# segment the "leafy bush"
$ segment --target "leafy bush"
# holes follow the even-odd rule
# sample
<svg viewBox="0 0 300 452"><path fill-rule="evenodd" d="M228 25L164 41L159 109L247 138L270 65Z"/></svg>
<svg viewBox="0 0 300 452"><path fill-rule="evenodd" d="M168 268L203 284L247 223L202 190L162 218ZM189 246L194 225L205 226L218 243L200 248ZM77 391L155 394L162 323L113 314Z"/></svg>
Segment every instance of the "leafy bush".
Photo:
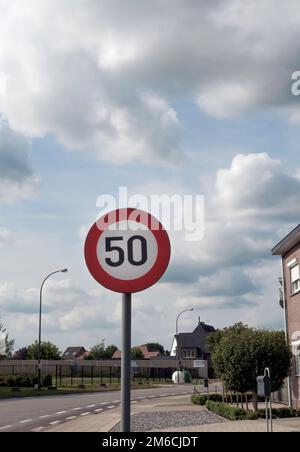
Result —
<svg viewBox="0 0 300 452"><path fill-rule="evenodd" d="M52 387L52 377L51 375L47 375L43 378L42 385L42 386L47 387Z"/></svg>
<svg viewBox="0 0 300 452"><path fill-rule="evenodd" d="M243 420L247 419L247 411L241 408L232 407L219 402L215 402L211 400L206 401L206 406L208 410L213 412L225 418L233 421L238 420Z"/></svg>
<svg viewBox="0 0 300 452"><path fill-rule="evenodd" d="M0 384L0 386L4 387L8 387L13 388L11 387L28 388L33 387L37 384L38 380L36 376L13 375L12 375L8 375L8 376L1 377Z"/></svg>
<svg viewBox="0 0 300 452"><path fill-rule="evenodd" d="M208 400L208 395L194 394L191 398L192 403L197 405L204 406ZM210 395L209 396L209 400L216 402L222 402L222 395L218 394L212 394Z"/></svg>
<svg viewBox="0 0 300 452"><path fill-rule="evenodd" d="M213 412L225 418L233 421L242 420L256 420L260 418L265 418L265 409L260 409L255 412L247 411L243 409L230 406L219 402L215 402L209 399L205 404L208 410ZM272 414L273 418L283 418L300 417L300 410L293 409L288 407L278 408L272 409Z"/></svg>
<svg viewBox="0 0 300 452"><path fill-rule="evenodd" d="M280 408L273 408L272 411L272 417L275 418L282 418L300 417L300 411L292 408L287 407L284 407ZM261 409L257 411L257 413L259 418L265 418L265 409Z"/></svg>

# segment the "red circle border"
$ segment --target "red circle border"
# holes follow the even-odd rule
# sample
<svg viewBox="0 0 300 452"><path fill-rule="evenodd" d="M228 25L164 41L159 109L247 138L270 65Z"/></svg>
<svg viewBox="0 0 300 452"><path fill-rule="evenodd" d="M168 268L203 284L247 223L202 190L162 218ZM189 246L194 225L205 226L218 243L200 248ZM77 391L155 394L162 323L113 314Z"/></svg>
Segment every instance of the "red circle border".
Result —
<svg viewBox="0 0 300 452"><path fill-rule="evenodd" d="M107 289L120 293L134 293L146 290L160 280L167 268L169 264L171 256L171 247L169 237L167 232L159 221L154 218L151 214L138 209L130 208L118 209L105 215L93 225L88 234L85 242L84 251L86 264L91 274L96 281ZM133 213L135 217L139 217L135 221L139 222L149 228L153 234L157 242L158 248L158 253L156 261L150 271L141 277L133 280L122 280L111 276L101 267L97 255L97 248L98 242L102 234L111 224L130 219ZM148 226L155 223L158 227L152 229ZM99 224L105 223L105 227L99 228Z"/></svg>

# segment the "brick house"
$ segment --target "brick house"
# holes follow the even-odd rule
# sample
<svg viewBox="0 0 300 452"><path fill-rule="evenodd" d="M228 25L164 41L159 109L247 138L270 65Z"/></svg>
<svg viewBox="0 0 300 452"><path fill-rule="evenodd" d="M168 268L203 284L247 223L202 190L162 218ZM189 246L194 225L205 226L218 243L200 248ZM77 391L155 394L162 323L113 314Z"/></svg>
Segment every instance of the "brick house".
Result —
<svg viewBox="0 0 300 452"><path fill-rule="evenodd" d="M290 381L290 396L293 406L299 406L300 402L300 225L299 225L291 232L277 245L272 250L273 255L278 255L282 257L282 277L280 280L282 287L282 294L280 303L284 311L284 316L286 332L288 341L291 346L293 354L293 358Z"/></svg>
<svg viewBox="0 0 300 452"><path fill-rule="evenodd" d="M144 360L145 359L152 359L161 356L161 353L158 351L149 351L146 345L142 345L135 348L139 348L143 355ZM121 359L121 352L120 350L116 350L112 357L112 359Z"/></svg>
<svg viewBox="0 0 300 452"><path fill-rule="evenodd" d="M61 358L63 360L84 360L89 354L83 346L79 346L81 347L70 347L66 349Z"/></svg>
<svg viewBox="0 0 300 452"><path fill-rule="evenodd" d="M208 336L216 331L214 327L206 324L199 319L199 323L193 332L189 333L181 333L174 336L172 345L171 350L171 356L176 357L178 353L179 359L199 359L208 361L210 366L211 361L211 357L210 352L208 348L207 341ZM178 352L177 351L178 346Z"/></svg>

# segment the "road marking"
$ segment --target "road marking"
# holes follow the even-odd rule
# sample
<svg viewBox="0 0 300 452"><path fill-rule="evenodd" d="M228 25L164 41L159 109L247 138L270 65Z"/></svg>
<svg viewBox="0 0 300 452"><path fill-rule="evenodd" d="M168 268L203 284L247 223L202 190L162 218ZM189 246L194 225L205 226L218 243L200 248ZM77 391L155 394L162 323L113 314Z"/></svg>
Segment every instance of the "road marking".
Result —
<svg viewBox="0 0 300 452"><path fill-rule="evenodd" d="M78 417L74 416L72 416L67 418L66 417L66 421L70 421L75 419Z"/></svg>
<svg viewBox="0 0 300 452"><path fill-rule="evenodd" d="M112 409L116 407L114 406L109 406L108 409Z"/></svg>
<svg viewBox="0 0 300 452"><path fill-rule="evenodd" d="M60 415L65 414L68 412L66 411L59 411L61 412L57 412L56 415Z"/></svg>
<svg viewBox="0 0 300 452"><path fill-rule="evenodd" d="M78 411L84 409L80 407L79 408L75 408L71 410L73 411Z"/></svg>
<svg viewBox="0 0 300 452"><path fill-rule="evenodd" d="M139 400L143 400L147 397L138 397Z"/></svg>
<svg viewBox="0 0 300 452"><path fill-rule="evenodd" d="M7 426L0 427L0 430L3 430L8 429L14 426L12 425L5 425Z"/></svg>
<svg viewBox="0 0 300 452"><path fill-rule="evenodd" d="M93 411L96 412L98 412L96 413L103 411L102 407L101 409L97 409Z"/></svg>
<svg viewBox="0 0 300 452"><path fill-rule="evenodd" d="M88 405L87 408L92 408L96 406L95 404L91 405Z"/></svg>
<svg viewBox="0 0 300 452"><path fill-rule="evenodd" d="M42 415L44 416L40 416L39 419L45 419L50 417L50 415Z"/></svg>
<svg viewBox="0 0 300 452"><path fill-rule="evenodd" d="M60 421L54 421L49 424L50 425L56 425L62 422Z"/></svg>
<svg viewBox="0 0 300 452"><path fill-rule="evenodd" d="M100 405L105 405L109 403L110 402L104 402L100 403Z"/></svg>
<svg viewBox="0 0 300 452"><path fill-rule="evenodd" d="M32 422L32 419L27 419L29 420L24 420L19 422L20 424L24 424L27 423Z"/></svg>
<svg viewBox="0 0 300 452"><path fill-rule="evenodd" d="M136 401L131 401L131 404L136 404L138 402Z"/></svg>
<svg viewBox="0 0 300 452"><path fill-rule="evenodd" d="M92 414L89 412L85 412L87 413L82 413L81 416L86 416Z"/></svg>
<svg viewBox="0 0 300 452"><path fill-rule="evenodd" d="M112 401L112 403L119 403L121 401L119 400L114 400L116 401Z"/></svg>
<svg viewBox="0 0 300 452"><path fill-rule="evenodd" d="M44 427L40 427L33 429L32 432L40 432L46 428Z"/></svg>

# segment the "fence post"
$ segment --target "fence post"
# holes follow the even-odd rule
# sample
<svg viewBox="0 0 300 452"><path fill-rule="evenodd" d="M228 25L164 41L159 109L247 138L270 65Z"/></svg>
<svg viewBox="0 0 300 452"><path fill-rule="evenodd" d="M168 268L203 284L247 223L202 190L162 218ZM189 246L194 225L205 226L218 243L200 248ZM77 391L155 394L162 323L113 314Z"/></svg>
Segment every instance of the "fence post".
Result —
<svg viewBox="0 0 300 452"><path fill-rule="evenodd" d="M72 364L70 370L72 371L70 372L71 378L71 387L73 387L73 366Z"/></svg>
<svg viewBox="0 0 300 452"><path fill-rule="evenodd" d="M56 381L55 386L58 387L58 367L56 364L55 368L56 366L55 372L55 376L56 380L54 381Z"/></svg>
<svg viewBox="0 0 300 452"><path fill-rule="evenodd" d="M81 366L81 382L82 386L84 382L84 369L82 365Z"/></svg>
<svg viewBox="0 0 300 452"><path fill-rule="evenodd" d="M110 366L109 368L109 376L110 386L112 383L112 370Z"/></svg>
<svg viewBox="0 0 300 452"><path fill-rule="evenodd" d="M60 387L62 387L62 367L60 364Z"/></svg>
<svg viewBox="0 0 300 452"><path fill-rule="evenodd" d="M95 367L91 366L91 378L92 386L94 383L94 368Z"/></svg>

